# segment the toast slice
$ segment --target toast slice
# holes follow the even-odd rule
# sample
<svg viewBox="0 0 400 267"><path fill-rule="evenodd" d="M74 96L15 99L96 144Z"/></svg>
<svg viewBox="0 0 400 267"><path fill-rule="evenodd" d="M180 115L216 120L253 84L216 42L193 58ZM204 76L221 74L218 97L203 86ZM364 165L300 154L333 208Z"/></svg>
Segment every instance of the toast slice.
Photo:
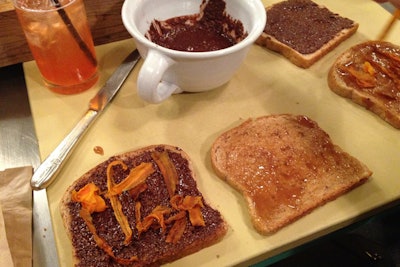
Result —
<svg viewBox="0 0 400 267"><path fill-rule="evenodd" d="M180 148L167 145L156 145L114 156L90 170L72 184L66 191L60 204L60 209L65 228L72 243L74 262L75 266L157 266L180 258L214 244L221 240L227 231L227 225L219 212L211 207L204 199L196 184L195 175L188 155Z"/></svg>
<svg viewBox="0 0 400 267"><path fill-rule="evenodd" d="M212 165L217 175L242 194L245 199L253 226L260 234L269 235L307 214L316 208L334 199L365 182L372 173L365 165L332 143L329 135L320 128L317 123L306 117L287 114L280 114L248 119L238 126L227 131L220 135L212 145L211 154Z"/></svg>
<svg viewBox="0 0 400 267"><path fill-rule="evenodd" d="M377 41L368 41L356 45L350 48L338 57L332 66L328 74L328 84L331 90L339 95L347 98L371 111L396 128L400 130L400 47L389 42Z"/></svg>
<svg viewBox="0 0 400 267"><path fill-rule="evenodd" d="M257 39L256 43L269 49L278 52L287 58L294 64L302 68L308 68L333 49L356 32L358 28L358 23L334 13L327 8L317 4L309 0L289 0L280 2L266 8L267 16L266 26L261 36Z"/></svg>

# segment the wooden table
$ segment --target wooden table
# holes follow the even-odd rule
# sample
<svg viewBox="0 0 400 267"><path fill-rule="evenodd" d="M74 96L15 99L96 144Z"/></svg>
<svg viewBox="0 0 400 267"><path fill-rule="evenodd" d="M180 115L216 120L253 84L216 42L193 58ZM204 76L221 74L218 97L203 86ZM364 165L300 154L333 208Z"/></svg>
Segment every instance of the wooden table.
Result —
<svg viewBox="0 0 400 267"><path fill-rule="evenodd" d="M58 208L61 197L68 186L85 172L112 155L152 144L165 143L181 147L192 157L198 177L198 186L210 203L221 211L231 228L222 242L175 262L170 266L189 266L195 262L197 266L246 266L274 256L375 214L400 202L400 132L367 110L331 92L326 84L327 72L337 56L352 45L377 37L390 17L389 13L372 1L362 0L321 0L316 2L323 4L333 11L360 23L357 33L308 69L298 68L280 55L254 45L243 65L229 83L209 92L194 94L179 94L158 105L148 104L138 98L136 91L136 80L142 61L133 71L116 98L83 138L54 183L48 189L49 198L56 238L62 266L71 266L71 246L63 227ZM247 118L278 113L289 113L306 115L315 120L331 137L342 148L368 165L374 174L367 183L347 194L323 206L271 236L262 236L252 228L243 197L214 174L210 162L209 152L212 143L218 135ZM98 85L88 91L78 95L66 96L54 94L44 87L34 61L23 65L42 158L49 154L85 112L87 103L126 55L135 47L133 41L129 39L97 47L101 76ZM394 43L400 44L400 22L387 38ZM103 146L105 153L102 157L93 151L94 146ZM267 7L273 1L264 1Z"/></svg>
<svg viewBox="0 0 400 267"><path fill-rule="evenodd" d="M126 39L130 37L129 33L124 28L120 14L123 0L84 0L89 23L95 44L98 45ZM23 62L28 61L33 59L28 46L23 32L18 20L11 0L0 0L0 12L1 26L0 37L0 67Z"/></svg>

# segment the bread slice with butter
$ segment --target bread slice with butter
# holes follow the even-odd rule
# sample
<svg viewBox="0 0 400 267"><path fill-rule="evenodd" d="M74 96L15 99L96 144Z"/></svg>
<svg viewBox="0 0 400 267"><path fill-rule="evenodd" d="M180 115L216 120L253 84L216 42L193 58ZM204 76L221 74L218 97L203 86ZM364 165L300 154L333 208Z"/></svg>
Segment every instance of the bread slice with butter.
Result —
<svg viewBox="0 0 400 267"><path fill-rule="evenodd" d="M288 0L271 5L266 8L267 16L266 26L263 32L256 42L257 44L279 53L286 57L294 64L303 68L308 68L341 43L355 33L358 28L358 23L334 13L327 8L317 4L309 0Z"/></svg>
<svg viewBox="0 0 400 267"><path fill-rule="evenodd" d="M211 157L212 165L217 175L241 193L245 198L250 216L255 229L263 235L271 234L307 214L319 206L340 196L365 182L372 173L368 167L333 143L328 134L319 127L316 122L305 116L285 114L280 114L248 119L238 126L223 133L216 139L211 148Z"/></svg>

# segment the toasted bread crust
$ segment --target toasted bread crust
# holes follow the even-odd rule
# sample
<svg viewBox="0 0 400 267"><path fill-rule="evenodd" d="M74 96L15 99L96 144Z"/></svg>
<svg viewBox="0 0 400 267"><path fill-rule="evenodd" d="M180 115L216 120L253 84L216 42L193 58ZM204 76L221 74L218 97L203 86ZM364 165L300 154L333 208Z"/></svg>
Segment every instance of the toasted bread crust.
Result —
<svg viewBox="0 0 400 267"><path fill-rule="evenodd" d="M370 47L379 46L390 47L392 51L397 51L397 54L400 55L400 47L387 42L377 41L369 41L355 45L348 49L337 58L328 73L328 85L331 90L337 94L346 98L347 98L371 111L396 128L400 129L400 90L399 85L392 84L390 89L397 93L397 98L389 99L385 96L373 92L380 90L376 87L361 89L345 82L344 77L340 72L340 67L351 62L355 62L352 64L358 64L357 68L362 68L363 63L361 57L358 61L354 60L355 54L364 49ZM384 84L390 84L379 81L377 86L381 86ZM388 77L384 73L380 77ZM380 71L377 67L375 70Z"/></svg>
<svg viewBox="0 0 400 267"><path fill-rule="evenodd" d="M337 47L338 45L351 36L356 32L358 28L358 24L355 24L355 27L348 29L343 30L337 35L327 43L323 45L320 49L310 54L302 54L290 47L282 43L272 36L265 33L262 33L260 37L256 41L257 44L265 47L273 51L277 52L281 54L287 58L294 64L299 67L304 68L308 68L310 67L324 56Z"/></svg>
<svg viewBox="0 0 400 267"><path fill-rule="evenodd" d="M121 265L111 260L106 253L99 248L95 243L90 241L92 239L91 234L81 220L76 209L77 204L72 201L71 197L73 190L78 190L88 183L93 182L102 187L105 177L100 178L100 183L97 176L104 173L104 170L111 161L120 160L127 164L138 164L148 156L145 155L155 150L165 150L178 156L174 158L174 164L178 164L183 169L179 171L181 185L187 188L193 193L201 195L196 186L195 177L189 157L184 151L179 148L163 144L145 147L141 149L114 156L90 170L74 182L65 192L60 203L60 212L66 229L73 246L73 258L74 266L86 266L95 264L97 266L158 266L176 260L219 242L227 232L228 226L218 211L214 210L203 198L204 207L202 212L206 212L205 218L206 226L188 230L192 232L184 238L184 243L173 244L160 241L165 239L165 234L160 234L160 230L154 230L153 235L159 238L152 243L147 243L138 237L128 246L156 246L151 249L140 250L139 260L129 265ZM151 175L151 182L148 182L148 191L162 191L161 187L152 188L152 184L159 184L155 179L162 179L158 170L157 173ZM80 250L85 249L90 256L98 259L92 260L81 256ZM76 247L75 244L85 237L89 239L83 242L88 247ZM78 223L81 233L78 237L73 229ZM176 159L180 157L188 163L176 163ZM150 199L157 199L157 196L149 196ZM148 233L143 233L139 236L144 236ZM113 240L105 240L111 243ZM108 223L105 227L109 227Z"/></svg>
<svg viewBox="0 0 400 267"><path fill-rule="evenodd" d="M333 144L328 135L314 122L307 117L282 114L261 117L247 120L238 126L225 132L216 139L211 150L211 157L212 165L217 175L243 194L246 201L251 220L255 229L263 235L271 234L307 214L316 208L354 188L366 181L372 173L365 165L345 152L339 147Z"/></svg>
<svg viewBox="0 0 400 267"><path fill-rule="evenodd" d="M287 58L294 64L302 68L308 68L328 53L338 46L338 45L351 36L357 31L358 27L358 23L354 22L350 28L345 28L340 31L327 42L315 51L311 53L302 53L298 51L294 48L280 41L274 36L264 31L256 41L256 44L267 48L273 51L277 52L281 54ZM267 14L267 21L268 19L268 11L273 8L276 4L266 8ZM297 24L295 25L291 25L291 31L295 31L293 30L296 29ZM326 7L320 6L318 7L322 9ZM298 18L299 21L306 18ZM327 21L327 27L329 27L329 21ZM311 27L310 32L314 30ZM299 29L300 31L305 29Z"/></svg>

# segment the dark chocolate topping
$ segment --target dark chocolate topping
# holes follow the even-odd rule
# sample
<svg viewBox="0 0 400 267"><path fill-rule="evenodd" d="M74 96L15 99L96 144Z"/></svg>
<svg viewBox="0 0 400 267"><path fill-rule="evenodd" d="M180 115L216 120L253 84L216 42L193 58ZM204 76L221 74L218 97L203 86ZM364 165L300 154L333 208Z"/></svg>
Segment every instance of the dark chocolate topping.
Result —
<svg viewBox="0 0 400 267"><path fill-rule="evenodd" d="M309 0L288 0L274 5L267 12L267 23L264 32L274 37L279 41L294 49L302 54L311 54L319 49L341 31L353 27L354 23L351 19L344 18L339 15L332 12L326 8L319 6L315 3Z"/></svg>
<svg viewBox="0 0 400 267"><path fill-rule="evenodd" d="M128 192L124 192L120 196L124 214L126 214L134 234L131 244L123 245L124 235L106 198L108 208L103 212L93 213L92 216L98 235L111 245L116 256L122 258L129 258L137 255L141 264L135 263L129 266L141 266L160 262L166 255L174 255L189 247L196 241L210 239L223 222L220 213L212 208L203 200L204 206L201 211L207 227L192 226L188 220L185 232L181 239L175 244L165 242L166 233L155 227L141 233L140 240L135 225L135 202ZM84 221L79 215L80 203L70 201L67 205L70 210L71 220L72 243L76 251L76 256L80 261L79 266L127 266L118 264L100 248L96 244ZM158 205L171 206L169 202L169 195L162 175L151 156L151 152L146 152L139 156L130 159L122 158L129 168L125 171L116 166L114 175L116 184L126 176L130 169L138 165L142 162L152 162L156 171L147 178L146 182L148 187L146 191L140 194L137 200L142 203L142 217L148 215ZM188 161L178 153L171 151L167 151L176 168L179 179L177 187L177 194L196 196L201 196L201 192L197 188L196 182L191 175ZM73 189L77 191L89 182L93 182L103 191L107 190L106 170L109 163L120 158L116 156L99 165L88 179L80 180ZM167 232L172 225L168 225ZM160 151L164 147L158 147Z"/></svg>
<svg viewBox="0 0 400 267"><path fill-rule="evenodd" d="M171 18L165 21L154 20L151 25L149 30L145 36L151 41L164 47L180 51L198 52L213 51L223 49L232 46L244 39L247 35L241 22L226 14L225 9L225 2L222 0L211 0L207 1L203 0L202 4L200 8L200 13L196 14Z"/></svg>

